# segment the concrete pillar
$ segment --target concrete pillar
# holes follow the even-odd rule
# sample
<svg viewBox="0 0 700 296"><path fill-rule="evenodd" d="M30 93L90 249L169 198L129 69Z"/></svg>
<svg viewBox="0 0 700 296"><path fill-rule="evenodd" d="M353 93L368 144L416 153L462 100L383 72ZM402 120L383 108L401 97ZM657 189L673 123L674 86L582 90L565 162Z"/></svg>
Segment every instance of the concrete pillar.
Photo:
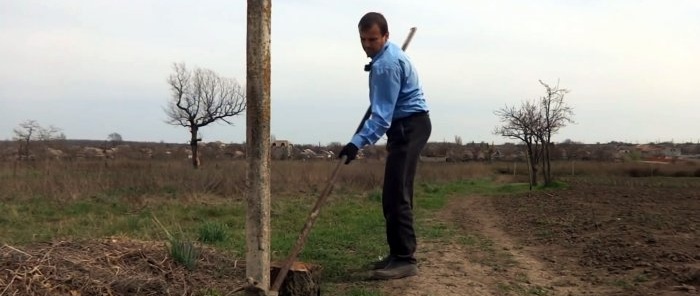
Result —
<svg viewBox="0 0 700 296"><path fill-rule="evenodd" d="M247 249L246 258L246 277L252 279L261 290L246 290L246 295L253 296L266 295L270 286L270 113L270 93L271 73L270 50L271 14L271 0L247 0L247 75L246 79L247 93L247 132L246 136L247 152L247 174L246 183L247 187L246 232Z"/></svg>

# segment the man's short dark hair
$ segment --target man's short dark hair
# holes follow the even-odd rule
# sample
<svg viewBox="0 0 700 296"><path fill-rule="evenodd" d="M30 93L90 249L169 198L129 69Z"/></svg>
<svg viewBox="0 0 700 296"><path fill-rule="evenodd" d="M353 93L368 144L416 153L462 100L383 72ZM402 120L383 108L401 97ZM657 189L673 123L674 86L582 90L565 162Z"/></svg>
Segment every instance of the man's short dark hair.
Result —
<svg viewBox="0 0 700 296"><path fill-rule="evenodd" d="M387 22L385 18L382 14L375 12L369 12L364 15L359 22L358 26L361 31L366 31L371 29L375 24L379 26L380 32L383 36L388 34L388 26Z"/></svg>

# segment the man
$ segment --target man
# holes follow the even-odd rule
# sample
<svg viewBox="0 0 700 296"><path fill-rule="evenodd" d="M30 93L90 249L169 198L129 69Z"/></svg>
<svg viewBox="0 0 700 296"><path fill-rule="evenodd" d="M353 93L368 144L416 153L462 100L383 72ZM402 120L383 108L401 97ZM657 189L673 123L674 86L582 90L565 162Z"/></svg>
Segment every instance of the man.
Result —
<svg viewBox="0 0 700 296"><path fill-rule="evenodd" d="M388 137L387 146L388 156L386 160L382 200L383 210L386 223L386 236L390 251L387 257L374 264L373 279L395 279L417 275L417 262L414 256L416 249L416 240L413 224L413 183L419 156L431 133L431 124L425 99L416 71L409 59L399 46L388 41L389 35L387 22L383 15L372 11L363 16L358 25L362 47L371 61L364 69L369 72L369 93L371 114L351 140L340 152L339 157L346 157L346 165L355 159L359 148L377 142L385 133Z"/></svg>

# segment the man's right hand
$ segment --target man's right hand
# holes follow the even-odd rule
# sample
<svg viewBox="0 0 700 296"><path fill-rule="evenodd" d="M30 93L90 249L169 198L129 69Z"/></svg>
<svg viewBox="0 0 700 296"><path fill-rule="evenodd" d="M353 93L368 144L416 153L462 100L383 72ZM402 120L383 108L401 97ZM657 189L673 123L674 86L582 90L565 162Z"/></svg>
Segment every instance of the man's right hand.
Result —
<svg viewBox="0 0 700 296"><path fill-rule="evenodd" d="M352 160L356 159L359 148L352 143L348 143L340 152L338 156L340 158L341 158L346 155L346 159L345 164L349 164Z"/></svg>

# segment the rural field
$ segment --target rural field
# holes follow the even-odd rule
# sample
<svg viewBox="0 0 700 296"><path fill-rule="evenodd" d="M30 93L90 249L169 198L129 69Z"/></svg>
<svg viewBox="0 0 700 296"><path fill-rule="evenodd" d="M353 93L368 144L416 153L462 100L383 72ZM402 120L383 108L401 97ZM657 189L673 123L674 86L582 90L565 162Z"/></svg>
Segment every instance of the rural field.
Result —
<svg viewBox="0 0 700 296"><path fill-rule="evenodd" d="M387 282L368 281L368 263L386 253L380 191L384 163L366 159L343 167L328 203L324 207L300 259L320 269L322 295L371 296L386 295L691 295L699 292L700 281L700 165L688 162L669 164L637 163L563 162L553 163L553 171L558 181L554 186L529 190L524 163L501 162L421 163L416 182L416 217L420 276ZM0 295L228 295L245 281L245 161L220 160L207 162L196 171L186 161L164 160L89 160L85 161L50 161L0 162ZM276 161L272 163L272 255L274 262L286 258L313 204L336 163L332 161Z"/></svg>

